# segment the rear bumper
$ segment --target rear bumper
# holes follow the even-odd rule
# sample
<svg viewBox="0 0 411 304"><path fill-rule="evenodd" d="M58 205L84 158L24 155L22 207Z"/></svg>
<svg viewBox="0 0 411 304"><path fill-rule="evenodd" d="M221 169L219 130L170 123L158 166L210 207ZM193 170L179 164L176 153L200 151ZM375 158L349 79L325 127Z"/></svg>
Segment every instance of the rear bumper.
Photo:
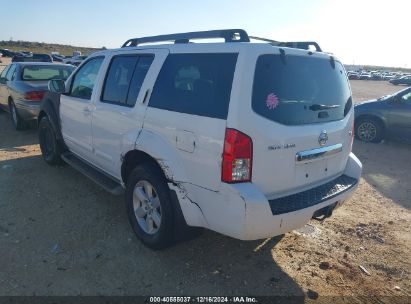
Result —
<svg viewBox="0 0 411 304"><path fill-rule="evenodd" d="M358 180L344 174L332 180L317 187L291 195L271 200L269 200L270 207L273 215L279 215L296 211L317 205L324 202L332 200L339 196L355 187L358 182Z"/></svg>
<svg viewBox="0 0 411 304"><path fill-rule="evenodd" d="M18 113L20 117L24 120L36 120L40 111L40 102L35 102L23 100L15 100L14 102Z"/></svg>
<svg viewBox="0 0 411 304"><path fill-rule="evenodd" d="M223 184L221 191L213 192L202 189L195 189L196 198L201 193L203 198L207 195L206 201L196 202L201 208L206 224L198 224L232 237L243 240L252 240L266 238L280 235L303 226L311 219L316 211L331 205L339 206L351 196L358 186L362 168L362 164L355 155L351 153L344 171L341 176L316 188L275 200L269 201L253 183L235 184ZM186 215L183 209L183 214Z"/></svg>

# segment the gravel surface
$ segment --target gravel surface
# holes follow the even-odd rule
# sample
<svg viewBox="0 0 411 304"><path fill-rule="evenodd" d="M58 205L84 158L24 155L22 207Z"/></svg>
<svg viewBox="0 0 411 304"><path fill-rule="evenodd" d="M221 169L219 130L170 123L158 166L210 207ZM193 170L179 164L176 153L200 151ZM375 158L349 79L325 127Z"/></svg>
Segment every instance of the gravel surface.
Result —
<svg viewBox="0 0 411 304"><path fill-rule="evenodd" d="M378 145L355 142L354 151L363 163L364 170L359 189L351 199L334 213L333 217L322 222L313 221L302 229L271 239L248 242L238 241L207 230L199 238L160 252L153 252L143 246L134 236L129 226L122 198L111 196L69 166L50 167L43 161L39 150L36 130L21 132L14 131L8 114L0 112L0 295L239 295L267 295L306 296L306 299L334 295L355 296L357 302L374 301L404 303L405 298L393 297L411 295L410 271L411 231L411 178L410 145L400 143L386 142ZM401 89L383 82L353 81L352 87L356 101L377 97Z"/></svg>

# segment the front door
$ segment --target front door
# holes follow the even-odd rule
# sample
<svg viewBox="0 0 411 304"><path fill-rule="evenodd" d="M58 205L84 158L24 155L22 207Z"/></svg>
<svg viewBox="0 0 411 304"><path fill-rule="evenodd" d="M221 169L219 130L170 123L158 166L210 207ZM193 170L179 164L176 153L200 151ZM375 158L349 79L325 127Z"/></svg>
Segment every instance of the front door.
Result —
<svg viewBox="0 0 411 304"><path fill-rule="evenodd" d="M71 79L69 93L61 95L60 102L60 113L63 138L70 151L86 160L90 160L92 150L91 129L91 124L94 96L96 95L93 89L96 82L99 76L99 70L105 57L100 56L91 58L77 70Z"/></svg>

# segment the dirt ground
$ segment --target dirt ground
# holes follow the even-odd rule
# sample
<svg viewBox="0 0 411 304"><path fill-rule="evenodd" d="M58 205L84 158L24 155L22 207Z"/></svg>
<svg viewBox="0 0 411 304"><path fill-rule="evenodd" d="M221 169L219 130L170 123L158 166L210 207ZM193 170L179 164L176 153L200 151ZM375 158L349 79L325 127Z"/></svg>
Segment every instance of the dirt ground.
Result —
<svg viewBox="0 0 411 304"><path fill-rule="evenodd" d="M231 295L266 295L297 296L300 302L325 299L329 296L350 296L348 303L372 302L377 303L388 302L403 303L410 301L411 289L410 275L411 271L411 177L410 144L387 142L380 144L367 144L355 141L354 151L364 165L360 187L351 200L335 211L333 217L322 222L312 221L302 229L271 239L248 242L238 241L207 230L199 238L160 252L150 251L135 238L128 224L122 198L111 196L69 166L50 167L41 159L36 130L21 132L13 131L8 113L0 113L0 295ZM353 81L352 88L356 101L380 96L401 89L383 82Z"/></svg>

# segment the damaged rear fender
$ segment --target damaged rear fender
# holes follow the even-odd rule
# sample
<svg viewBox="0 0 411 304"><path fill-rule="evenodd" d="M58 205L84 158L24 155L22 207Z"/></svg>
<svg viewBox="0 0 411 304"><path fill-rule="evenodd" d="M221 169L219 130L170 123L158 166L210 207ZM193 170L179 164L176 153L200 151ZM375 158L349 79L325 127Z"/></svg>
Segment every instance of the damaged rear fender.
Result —
<svg viewBox="0 0 411 304"><path fill-rule="evenodd" d="M190 199L184 184L188 180L183 162L177 152L175 146L173 146L167 141L158 135L147 130L143 129L140 133L135 144L135 149L143 152L154 158L162 170L168 182L170 190L175 191L184 217L188 226L208 227L206 221L200 208L194 201Z"/></svg>

